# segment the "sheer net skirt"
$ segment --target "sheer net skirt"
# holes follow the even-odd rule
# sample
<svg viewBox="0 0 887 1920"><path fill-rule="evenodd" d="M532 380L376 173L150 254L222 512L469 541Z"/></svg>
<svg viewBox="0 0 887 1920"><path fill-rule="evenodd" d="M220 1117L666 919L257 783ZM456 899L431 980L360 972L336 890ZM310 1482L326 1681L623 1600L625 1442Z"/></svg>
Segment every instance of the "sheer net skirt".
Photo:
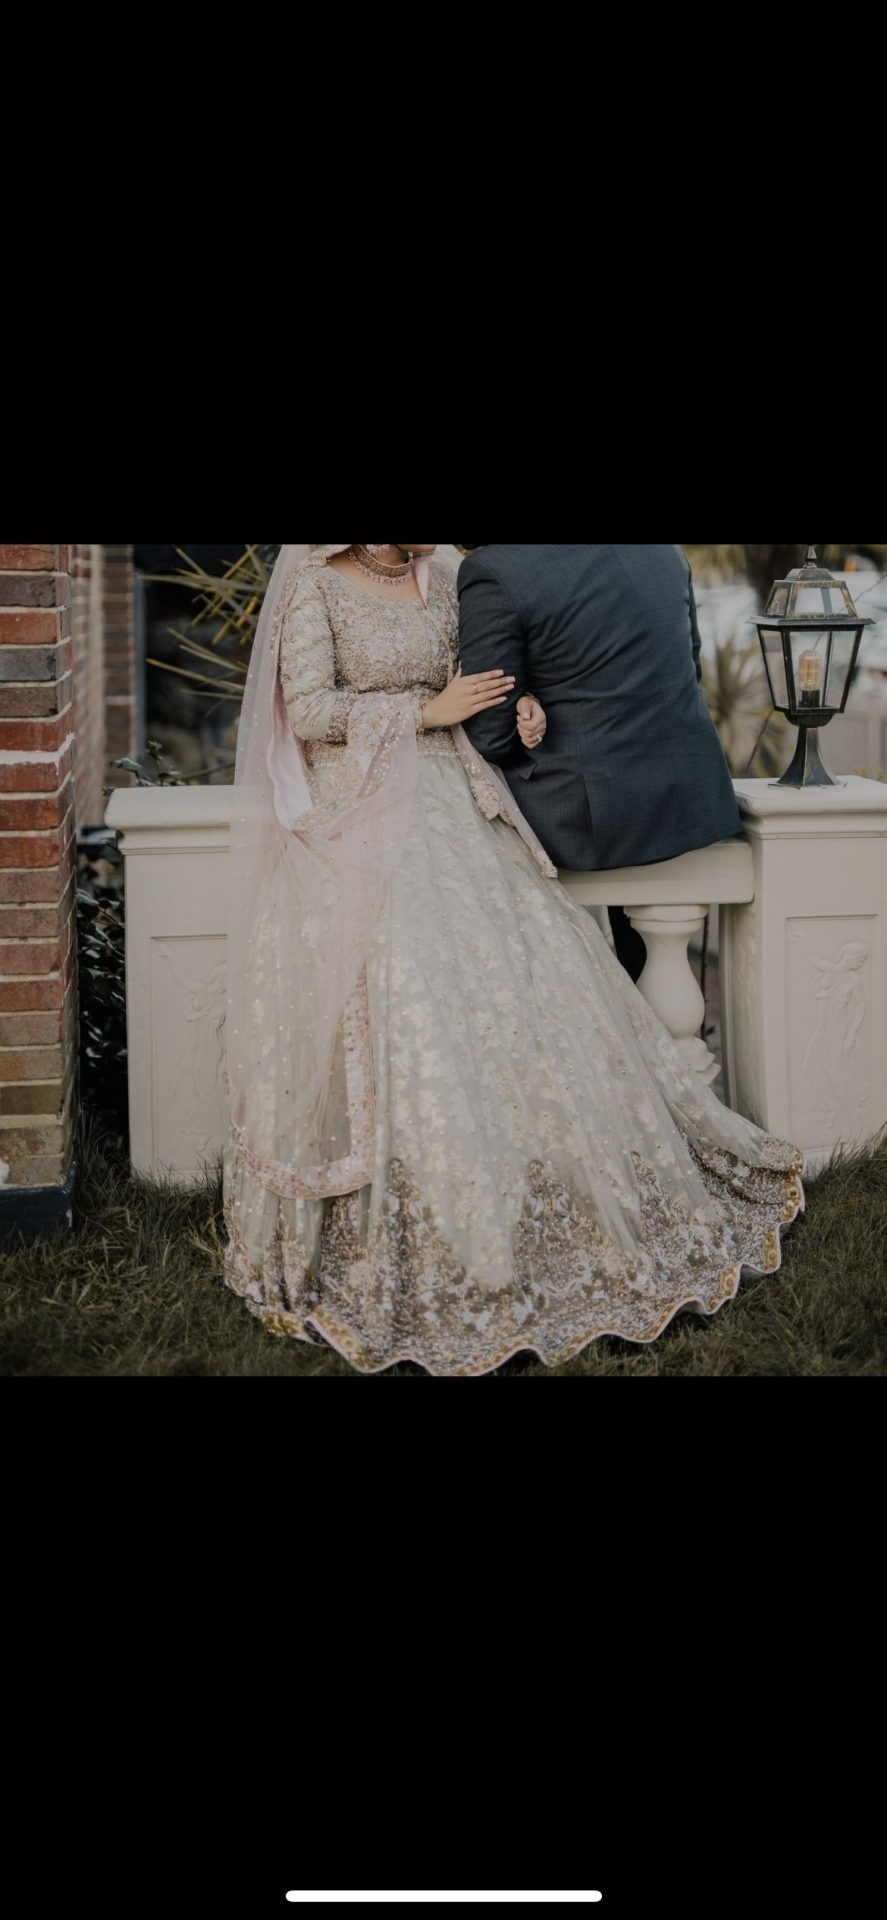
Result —
<svg viewBox="0 0 887 1920"><path fill-rule="evenodd" d="M386 894L367 969L366 996L374 1079L373 1179L361 1192L319 1203L271 1192L229 1141L225 1167L228 1282L272 1333L328 1342L362 1370L377 1371L407 1358L438 1374L484 1374L523 1350L555 1365L605 1334L648 1343L685 1307L710 1315L736 1296L744 1269L775 1274L781 1263L781 1235L803 1207L803 1154L728 1111L685 1065L670 1038L617 962L600 931L541 870L510 827L479 815L458 758L425 751L403 866ZM311 967L300 964L298 927L287 927L269 896L265 953L253 998L254 1136L261 1131L263 1050L278 1044L289 1022L310 1020ZM330 1128L348 1130L341 1060L331 1088ZM332 797L337 775L332 762L314 770L322 798ZM297 1159L301 1142L292 1139L274 1157Z"/></svg>

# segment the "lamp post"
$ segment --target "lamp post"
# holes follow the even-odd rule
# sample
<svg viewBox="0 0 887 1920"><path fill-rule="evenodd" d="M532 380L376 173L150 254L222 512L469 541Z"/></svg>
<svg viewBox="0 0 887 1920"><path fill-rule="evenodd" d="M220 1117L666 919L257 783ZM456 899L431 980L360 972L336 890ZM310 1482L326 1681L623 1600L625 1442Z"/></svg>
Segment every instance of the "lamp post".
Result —
<svg viewBox="0 0 887 1920"><path fill-rule="evenodd" d="M797 748L791 767L774 785L798 789L838 785L822 761L819 736L821 728L846 708L864 630L872 621L858 615L847 586L819 565L815 547L808 547L805 565L774 584L767 606L757 624L773 705L800 730Z"/></svg>

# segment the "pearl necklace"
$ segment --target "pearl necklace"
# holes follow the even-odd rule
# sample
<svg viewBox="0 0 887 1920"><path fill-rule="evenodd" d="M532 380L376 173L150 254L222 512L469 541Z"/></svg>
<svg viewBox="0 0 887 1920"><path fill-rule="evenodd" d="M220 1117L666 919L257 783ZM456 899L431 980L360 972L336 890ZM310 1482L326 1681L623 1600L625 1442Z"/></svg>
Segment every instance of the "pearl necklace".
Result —
<svg viewBox="0 0 887 1920"><path fill-rule="evenodd" d="M413 561L395 564L383 562L377 559L368 551L367 547L355 545L351 550L351 555L356 566L363 572L373 578L395 582L406 581L413 573Z"/></svg>

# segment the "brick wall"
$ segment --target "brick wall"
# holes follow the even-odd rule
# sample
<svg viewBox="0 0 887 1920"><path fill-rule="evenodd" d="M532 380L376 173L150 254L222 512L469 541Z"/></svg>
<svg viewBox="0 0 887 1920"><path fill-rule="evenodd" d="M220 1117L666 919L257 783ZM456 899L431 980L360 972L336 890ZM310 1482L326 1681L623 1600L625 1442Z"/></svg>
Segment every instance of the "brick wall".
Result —
<svg viewBox="0 0 887 1920"><path fill-rule="evenodd" d="M99 826L105 816L105 787L131 783L131 776L114 769L114 761L137 754L137 703L134 616L134 578L131 546L90 545L71 548L72 596L72 627L77 748L76 769L77 815L79 828Z"/></svg>
<svg viewBox="0 0 887 1920"><path fill-rule="evenodd" d="M74 687L74 717L77 742L75 777L78 826L97 826L102 822L105 806L103 788L106 783L106 728L103 689L104 657L102 591L103 587L103 548L97 545L76 545L71 548L72 627Z"/></svg>
<svg viewBox="0 0 887 1920"><path fill-rule="evenodd" d="M70 554L66 546L0 546L0 1222L12 1213L7 1203L33 1188L53 1189L62 1199L71 1164L76 1072L75 854L74 724ZM43 1224L53 1217L52 1198L42 1195Z"/></svg>
<svg viewBox="0 0 887 1920"><path fill-rule="evenodd" d="M124 757L135 757L137 750L137 705L133 551L132 546L106 546L101 549L103 566L101 599L103 631L105 738L108 763ZM131 777L108 766L106 785L131 784Z"/></svg>

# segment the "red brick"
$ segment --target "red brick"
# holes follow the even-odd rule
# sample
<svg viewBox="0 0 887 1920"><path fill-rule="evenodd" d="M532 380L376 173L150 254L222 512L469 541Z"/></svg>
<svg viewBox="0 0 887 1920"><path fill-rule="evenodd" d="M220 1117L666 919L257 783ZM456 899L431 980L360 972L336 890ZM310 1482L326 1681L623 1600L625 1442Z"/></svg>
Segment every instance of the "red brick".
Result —
<svg viewBox="0 0 887 1920"><path fill-rule="evenodd" d="M61 1046L0 1049L0 1084L7 1086L35 1080L61 1079L65 1065Z"/></svg>
<svg viewBox="0 0 887 1920"><path fill-rule="evenodd" d="M0 793L54 793L66 783L73 766L73 741L60 752L58 759L50 761L38 761L23 759L19 763L0 764Z"/></svg>
<svg viewBox="0 0 887 1920"><path fill-rule="evenodd" d="M62 1186L70 1168L70 1152L63 1155L11 1157L9 1183L13 1187L23 1188L51 1186Z"/></svg>
<svg viewBox="0 0 887 1920"><path fill-rule="evenodd" d="M15 938L34 937L57 934L60 924L59 907L47 904L40 906L0 906L0 941Z"/></svg>
<svg viewBox="0 0 887 1920"><path fill-rule="evenodd" d="M59 864L63 850L59 831L36 833L33 837L0 834L0 868L38 868Z"/></svg>
<svg viewBox="0 0 887 1920"><path fill-rule="evenodd" d="M54 904L58 902L61 889L67 885L70 869L68 861L45 869L14 870L5 871L0 867L0 904L40 905L48 902Z"/></svg>
<svg viewBox="0 0 887 1920"><path fill-rule="evenodd" d="M63 744L71 731L71 709L46 719L7 719L0 715L0 750L27 751L31 750L52 752Z"/></svg>
<svg viewBox="0 0 887 1920"><path fill-rule="evenodd" d="M76 1107L76 1082L69 1077L64 1087L54 1083L33 1083L15 1088L0 1088L0 1157L13 1158L9 1150L17 1136L35 1141L33 1151L63 1151L72 1142ZM37 1135L46 1135L43 1147L37 1146ZM25 1151L23 1145L14 1150L20 1155Z"/></svg>
<svg viewBox="0 0 887 1920"><path fill-rule="evenodd" d="M54 546L0 545L0 570L55 571L58 549Z"/></svg>
<svg viewBox="0 0 887 1920"><path fill-rule="evenodd" d="M71 807L67 785L54 794L8 797L0 799L0 832L13 833L37 832L59 826Z"/></svg>
<svg viewBox="0 0 887 1920"><path fill-rule="evenodd" d="M4 685L2 695L2 709L4 717L34 719L57 714L70 705L72 698L73 685L71 672L67 671L57 682L9 683Z"/></svg>
<svg viewBox="0 0 887 1920"><path fill-rule="evenodd" d="M63 966L67 951L64 935L57 935L52 941L43 941L31 939L8 941L0 940L0 973L4 976L22 975L31 977L47 975L59 970Z"/></svg>
<svg viewBox="0 0 887 1920"><path fill-rule="evenodd" d="M0 1049L16 1046L43 1046L55 1044L68 1035L72 1022L66 1009L59 1008L50 1012L36 1013L0 1014Z"/></svg>
<svg viewBox="0 0 887 1920"><path fill-rule="evenodd" d="M47 1115L42 1117L48 1122L44 1126L26 1129L16 1125L0 1129L0 1154L10 1165L9 1184L15 1186L44 1183L38 1179L30 1179L27 1169L48 1155L62 1156L67 1152L71 1139L70 1131L63 1124ZM14 1115L15 1122L26 1116ZM42 1148L38 1143L43 1140Z"/></svg>
<svg viewBox="0 0 887 1920"><path fill-rule="evenodd" d="M51 1115L57 1122L62 1114L70 1087L70 1079L67 1087L62 1083L56 1080L47 1083L33 1082L26 1086L0 1088L0 1128L5 1128L10 1115L16 1120L32 1114L48 1121Z"/></svg>
<svg viewBox="0 0 887 1920"><path fill-rule="evenodd" d="M57 612L16 612L0 606L0 645L7 644L18 646L31 645L51 645L56 643L58 618Z"/></svg>
<svg viewBox="0 0 887 1920"><path fill-rule="evenodd" d="M49 1010L63 1005L68 984L59 973L44 979L18 979L0 980L0 1012L37 1011Z"/></svg>
<svg viewBox="0 0 887 1920"><path fill-rule="evenodd" d="M39 1124L25 1127L5 1127L0 1134L0 1147L4 1157L64 1153L70 1143L72 1135L72 1118L69 1106L66 1112L51 1119L41 1116Z"/></svg>

